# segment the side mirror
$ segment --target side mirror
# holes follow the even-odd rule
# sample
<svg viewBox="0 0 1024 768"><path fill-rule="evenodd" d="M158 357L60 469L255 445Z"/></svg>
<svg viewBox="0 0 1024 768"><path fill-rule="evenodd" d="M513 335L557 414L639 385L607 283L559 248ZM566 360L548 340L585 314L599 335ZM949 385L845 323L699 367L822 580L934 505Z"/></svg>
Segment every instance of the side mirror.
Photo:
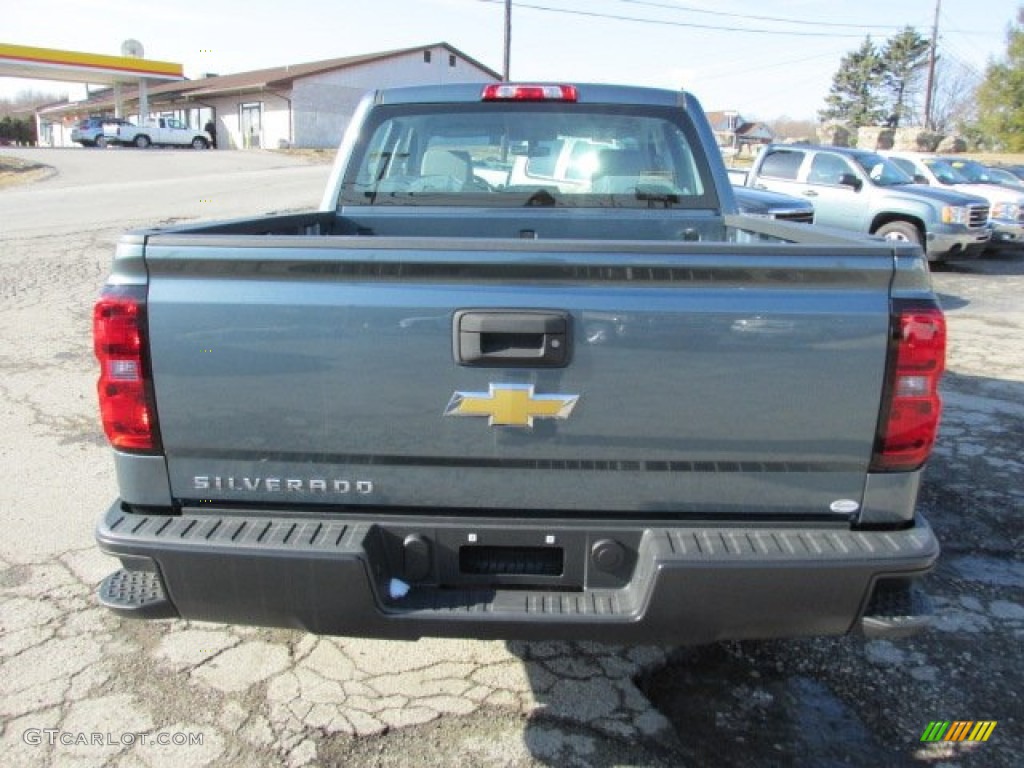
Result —
<svg viewBox="0 0 1024 768"><path fill-rule="evenodd" d="M842 186L846 186L851 188L855 191L859 192L863 185L863 182L855 174L849 173L843 173L839 179L839 184Z"/></svg>
<svg viewBox="0 0 1024 768"><path fill-rule="evenodd" d="M929 184L929 180L926 176L919 174L915 174L913 178L915 183L927 185Z"/></svg>

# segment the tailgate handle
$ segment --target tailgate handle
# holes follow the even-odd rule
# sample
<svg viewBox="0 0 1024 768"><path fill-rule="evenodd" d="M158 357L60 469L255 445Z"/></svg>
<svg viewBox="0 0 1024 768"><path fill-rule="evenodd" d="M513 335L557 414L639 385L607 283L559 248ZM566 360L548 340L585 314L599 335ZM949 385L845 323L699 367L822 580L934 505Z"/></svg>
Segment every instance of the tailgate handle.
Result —
<svg viewBox="0 0 1024 768"><path fill-rule="evenodd" d="M570 316L568 312L539 310L489 309L485 310L460 310L455 313L453 323L453 351L457 364L468 366L497 367L508 366L544 367L563 367L569 363Z"/></svg>

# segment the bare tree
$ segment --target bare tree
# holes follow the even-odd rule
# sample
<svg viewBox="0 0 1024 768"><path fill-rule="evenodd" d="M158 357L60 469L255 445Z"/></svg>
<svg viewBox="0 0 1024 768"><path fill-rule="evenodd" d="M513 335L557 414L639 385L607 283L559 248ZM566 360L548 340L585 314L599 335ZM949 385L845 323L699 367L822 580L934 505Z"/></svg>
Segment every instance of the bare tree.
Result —
<svg viewBox="0 0 1024 768"><path fill-rule="evenodd" d="M8 115L30 113L37 107L59 101L67 100L67 93L59 94L31 89L18 91L13 97L0 97L0 115Z"/></svg>
<svg viewBox="0 0 1024 768"><path fill-rule="evenodd" d="M977 119L977 105L976 92L983 78L974 70L960 62L943 57L938 60L932 100L932 118L935 130L941 134L961 129L964 125L972 123Z"/></svg>
<svg viewBox="0 0 1024 768"><path fill-rule="evenodd" d="M817 121L806 119L795 119L783 114L775 119L763 121L771 130L776 139L781 141L791 139L813 139L816 135L818 125Z"/></svg>

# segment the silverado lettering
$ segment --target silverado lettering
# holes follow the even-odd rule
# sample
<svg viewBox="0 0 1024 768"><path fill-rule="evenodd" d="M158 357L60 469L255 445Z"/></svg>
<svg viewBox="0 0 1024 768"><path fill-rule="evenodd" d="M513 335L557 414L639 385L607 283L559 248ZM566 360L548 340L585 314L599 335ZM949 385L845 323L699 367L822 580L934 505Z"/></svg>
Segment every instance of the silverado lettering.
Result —
<svg viewBox="0 0 1024 768"><path fill-rule="evenodd" d="M338 494L346 494L352 491L362 494L373 493L373 481L328 480L321 478L306 479L245 477L195 476L193 480L193 489L200 490L258 491L262 489L271 492L299 492L306 491L323 493L332 492Z"/></svg>
<svg viewBox="0 0 1024 768"><path fill-rule="evenodd" d="M937 538L916 509L918 491L939 424L946 335L922 247L741 213L700 103L687 93L603 85L502 84L382 89L363 98L344 137L319 211L137 231L123 235L93 317L101 416L116 464L120 494L97 525L99 547L122 562L98 589L101 602L121 615L305 628L314 633L407 639L434 636L684 643L857 632L892 638L924 627L931 611L919 583L938 558Z"/></svg>

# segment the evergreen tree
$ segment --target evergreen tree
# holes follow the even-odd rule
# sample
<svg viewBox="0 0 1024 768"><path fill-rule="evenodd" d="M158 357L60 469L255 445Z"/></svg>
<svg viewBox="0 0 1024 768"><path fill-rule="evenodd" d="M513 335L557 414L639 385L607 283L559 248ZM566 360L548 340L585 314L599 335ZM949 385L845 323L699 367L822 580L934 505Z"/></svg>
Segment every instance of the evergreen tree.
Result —
<svg viewBox="0 0 1024 768"><path fill-rule="evenodd" d="M986 69L985 78L978 90L977 97L979 117L977 127L981 135L991 146L1013 152L1024 152L1024 34L1023 19L1019 17L1017 25L1012 25L1008 31L1007 50L1006 55L1002 61L990 63Z"/></svg>
<svg viewBox="0 0 1024 768"><path fill-rule="evenodd" d="M833 82L826 100L826 108L818 112L821 120L836 120L846 123L853 129L863 126L876 124L885 119L883 100L879 91L884 73L883 58L869 36L865 39L860 48L844 56L837 71L833 77Z"/></svg>
<svg viewBox="0 0 1024 768"><path fill-rule="evenodd" d="M911 27L907 26L898 34L888 40L880 53L882 72L881 83L888 96L888 103L891 125L896 128L905 115L908 103L920 85L920 76L927 66L930 43Z"/></svg>

